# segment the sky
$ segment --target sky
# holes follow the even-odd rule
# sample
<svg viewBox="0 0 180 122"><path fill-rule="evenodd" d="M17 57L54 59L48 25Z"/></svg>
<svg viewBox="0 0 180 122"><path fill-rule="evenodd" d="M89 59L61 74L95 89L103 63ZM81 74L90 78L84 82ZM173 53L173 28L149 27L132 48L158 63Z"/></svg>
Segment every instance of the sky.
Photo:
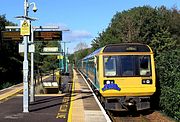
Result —
<svg viewBox="0 0 180 122"><path fill-rule="evenodd" d="M33 6L30 6L29 11L29 16L32 17L39 18L31 24L34 26L49 26L51 25L60 27L60 30L65 30L69 29L71 31L63 31L63 41L67 41L66 46L69 53L73 53L77 44L81 42L86 43L90 48L93 39L99 36L97 35L106 29L111 21L112 17L118 12L136 7L147 5L154 7L159 7L163 5L170 9L175 5L180 10L180 0L28 0L29 3L35 2L38 9L36 13L32 11ZM5 14L7 19L12 22L19 24L21 22L14 17L21 15L24 15L24 0L1 0L0 5L0 15Z"/></svg>

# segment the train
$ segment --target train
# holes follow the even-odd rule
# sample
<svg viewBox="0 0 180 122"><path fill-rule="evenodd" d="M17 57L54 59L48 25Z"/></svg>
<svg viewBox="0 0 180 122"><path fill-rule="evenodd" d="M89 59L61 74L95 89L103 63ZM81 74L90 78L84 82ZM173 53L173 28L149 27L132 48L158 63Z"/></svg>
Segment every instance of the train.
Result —
<svg viewBox="0 0 180 122"><path fill-rule="evenodd" d="M152 50L149 45L138 43L123 43L119 44L110 44L98 49L85 57L77 63L77 69L87 78L96 94L105 108L106 110L117 111L128 111L131 109L140 110L149 109L151 106L151 98L156 91L156 79L155 66L154 55Z"/></svg>

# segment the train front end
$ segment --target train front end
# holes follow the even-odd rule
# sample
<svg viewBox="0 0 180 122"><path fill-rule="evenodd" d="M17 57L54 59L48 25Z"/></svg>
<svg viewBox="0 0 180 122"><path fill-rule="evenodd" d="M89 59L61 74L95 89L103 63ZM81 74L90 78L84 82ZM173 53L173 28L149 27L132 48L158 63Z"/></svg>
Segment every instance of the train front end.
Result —
<svg viewBox="0 0 180 122"><path fill-rule="evenodd" d="M132 108L137 110L141 110L150 108L150 97L155 93L156 89L155 72L155 70L153 53L149 46L140 44L128 44L124 45L113 45L105 47L103 51L99 56L99 62L103 62L98 65L102 67L99 74L100 88L100 92L104 99L105 108L109 110L117 110L119 111L128 110Z"/></svg>

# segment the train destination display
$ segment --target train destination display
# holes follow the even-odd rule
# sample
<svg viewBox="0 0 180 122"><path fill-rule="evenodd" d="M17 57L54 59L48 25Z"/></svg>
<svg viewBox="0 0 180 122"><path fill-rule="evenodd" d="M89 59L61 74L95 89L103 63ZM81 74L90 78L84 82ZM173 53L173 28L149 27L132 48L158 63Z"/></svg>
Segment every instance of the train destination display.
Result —
<svg viewBox="0 0 180 122"><path fill-rule="evenodd" d="M49 41L58 40L62 40L62 31L36 31L34 34L34 40L39 40L44 41L42 40Z"/></svg>
<svg viewBox="0 0 180 122"><path fill-rule="evenodd" d="M34 31L34 41L58 41L60 40L61 42L62 38L62 31ZM11 40L16 41L21 41L23 40L23 36L20 35L20 31L2 31L1 34L2 36L2 40L9 41Z"/></svg>
<svg viewBox="0 0 180 122"><path fill-rule="evenodd" d="M16 41L22 41L23 40L23 36L20 35L20 31L3 31L1 32L2 36L2 40L7 40L7 41L11 40Z"/></svg>

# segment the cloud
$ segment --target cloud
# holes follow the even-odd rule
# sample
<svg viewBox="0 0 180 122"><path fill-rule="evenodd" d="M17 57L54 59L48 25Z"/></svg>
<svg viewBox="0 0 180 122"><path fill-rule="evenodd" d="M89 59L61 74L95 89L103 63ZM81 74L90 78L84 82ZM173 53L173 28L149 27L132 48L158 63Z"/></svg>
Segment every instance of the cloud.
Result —
<svg viewBox="0 0 180 122"><path fill-rule="evenodd" d="M77 40L88 39L92 38L92 34L89 32L85 30L73 30L75 31L71 31L65 34L64 37L65 39L70 40Z"/></svg>
<svg viewBox="0 0 180 122"><path fill-rule="evenodd" d="M65 40L72 41L70 40L75 41L79 41L93 38L92 34L89 32L85 30L71 30L71 27L70 29L66 24L62 23L48 23L44 25L47 26L59 26L59 29L58 30L69 30L71 31L63 31L63 40ZM58 29L51 29L53 30L57 30Z"/></svg>
<svg viewBox="0 0 180 122"><path fill-rule="evenodd" d="M59 30L67 30L68 28L68 26L66 24L62 23L48 23L44 25L49 26L59 26Z"/></svg>

